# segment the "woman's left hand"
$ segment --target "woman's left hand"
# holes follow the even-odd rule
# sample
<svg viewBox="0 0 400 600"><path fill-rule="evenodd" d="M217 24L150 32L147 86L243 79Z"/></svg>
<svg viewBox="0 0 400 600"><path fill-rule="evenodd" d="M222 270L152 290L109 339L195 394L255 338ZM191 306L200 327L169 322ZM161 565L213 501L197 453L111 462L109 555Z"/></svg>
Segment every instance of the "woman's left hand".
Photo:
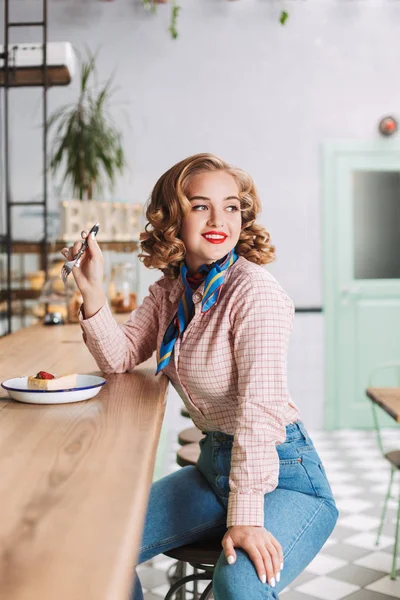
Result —
<svg viewBox="0 0 400 600"><path fill-rule="evenodd" d="M231 526L228 529L222 541L222 546L228 563L232 564L236 559L236 554L233 547L239 547L246 551L253 563L260 580L264 583L268 582L273 588L275 585L275 579L280 582L280 572L283 567L283 554L282 547L272 534L263 527L255 526ZM227 558L232 555L234 560Z"/></svg>

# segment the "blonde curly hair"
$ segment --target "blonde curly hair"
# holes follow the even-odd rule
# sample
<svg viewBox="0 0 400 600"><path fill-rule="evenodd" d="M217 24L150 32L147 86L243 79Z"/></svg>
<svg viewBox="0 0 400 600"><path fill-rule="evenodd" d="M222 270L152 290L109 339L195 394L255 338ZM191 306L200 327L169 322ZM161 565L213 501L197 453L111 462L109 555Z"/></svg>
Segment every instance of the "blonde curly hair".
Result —
<svg viewBox="0 0 400 600"><path fill-rule="evenodd" d="M275 260L275 248L270 242L270 235L264 227L255 223L256 218L261 210L261 203L253 181L248 173L227 163L215 155L207 153L201 153L189 157L175 164L158 179L149 198L145 214L148 221L144 231L140 233L140 244L142 252L138 256L146 267L160 269L168 279L174 280L180 276L180 265L186 255L186 248L180 236L182 221L192 206L185 194L192 177L200 173L222 170L233 176L238 186L242 217L242 227L239 239L235 249L237 254L256 264L266 264Z"/></svg>

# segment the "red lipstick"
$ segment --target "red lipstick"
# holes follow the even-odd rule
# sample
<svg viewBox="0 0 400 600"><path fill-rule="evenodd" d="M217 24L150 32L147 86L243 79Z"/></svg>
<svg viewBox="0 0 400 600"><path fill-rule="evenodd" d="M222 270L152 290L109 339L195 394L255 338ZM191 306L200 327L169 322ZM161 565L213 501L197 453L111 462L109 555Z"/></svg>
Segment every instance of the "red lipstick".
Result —
<svg viewBox="0 0 400 600"><path fill-rule="evenodd" d="M214 231L210 231L203 234L202 235L208 242L216 244L220 244L224 242L228 236L223 232ZM215 237L205 237L207 236L222 236L217 238Z"/></svg>

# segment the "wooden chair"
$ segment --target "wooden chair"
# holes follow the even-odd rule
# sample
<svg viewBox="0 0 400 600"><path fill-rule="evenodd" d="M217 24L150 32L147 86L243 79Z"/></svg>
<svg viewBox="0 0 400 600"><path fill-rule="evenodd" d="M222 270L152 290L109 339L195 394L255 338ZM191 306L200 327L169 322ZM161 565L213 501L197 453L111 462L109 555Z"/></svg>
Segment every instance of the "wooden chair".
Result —
<svg viewBox="0 0 400 600"><path fill-rule="evenodd" d="M168 575L171 586L164 600L172 600L174 595L181 600L186 600L186 584L193 581L193 600L208 600L212 594L212 579L214 569L222 550L220 537L192 544L185 545L163 553L168 557L176 559L178 562L175 569L174 575ZM196 465L200 453L199 442L185 443L177 452L177 464L183 467L189 465ZM210 582L201 595L199 595L198 586L198 581L208 581ZM193 567L194 571L193 575L186 575L186 569L188 563Z"/></svg>
<svg viewBox="0 0 400 600"><path fill-rule="evenodd" d="M382 409L398 422L400 419L399 408L400 410L400 388L373 388L373 381L376 374L384 370L396 367L400 376L400 363L386 363L375 368L370 375L368 388L366 391L367 396L373 401L371 402L374 424L378 445L384 459L388 461L390 465L390 472L388 488L384 501L381 515L381 519L377 534L376 544L378 546L386 515L388 499L393 499L397 500L398 505L395 529L395 540L392 563L392 568L390 578L395 581L397 572L396 566L399 537L400 505L400 493L398 497L392 496L391 492L394 475L400 471L400 449L386 451L383 444L377 406Z"/></svg>

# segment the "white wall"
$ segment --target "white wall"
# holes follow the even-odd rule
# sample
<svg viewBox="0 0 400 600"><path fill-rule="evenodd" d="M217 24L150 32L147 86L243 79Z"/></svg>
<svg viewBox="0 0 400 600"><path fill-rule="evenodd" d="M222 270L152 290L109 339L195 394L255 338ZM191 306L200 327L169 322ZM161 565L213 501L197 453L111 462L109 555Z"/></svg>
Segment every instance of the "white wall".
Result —
<svg viewBox="0 0 400 600"><path fill-rule="evenodd" d="M160 6L156 16L146 13L138 0L91 1L49 0L50 41L68 40L82 50L87 43L92 50L101 45L98 65L104 79L113 71L120 90L116 96L115 116L126 131L125 145L131 171L119 182L115 197L144 202L157 178L175 162L192 153L211 151L252 173L264 204L259 221L268 228L277 247L278 260L270 268L298 306L319 306L323 303L321 267L321 204L320 147L325 138L376 138L378 121L384 114L400 111L400 80L397 74L400 51L400 4L391 0L377 3L369 0L285 2L290 18L284 28L277 23L281 3L264 0L182 0L178 26L180 36L175 42L168 36L169 6ZM322 424L323 398L323 316L298 316L289 361L289 382L293 397L302 410L306 423L316 427ZM40 91L27 89L13 91L12 161L14 197L19 201L40 194ZM14 18L36 18L41 2L24 0L13 3ZM68 87L49 91L50 110L76 96L77 82ZM141 296L161 273L141 269ZM13 40L40 41L30 29Z"/></svg>

